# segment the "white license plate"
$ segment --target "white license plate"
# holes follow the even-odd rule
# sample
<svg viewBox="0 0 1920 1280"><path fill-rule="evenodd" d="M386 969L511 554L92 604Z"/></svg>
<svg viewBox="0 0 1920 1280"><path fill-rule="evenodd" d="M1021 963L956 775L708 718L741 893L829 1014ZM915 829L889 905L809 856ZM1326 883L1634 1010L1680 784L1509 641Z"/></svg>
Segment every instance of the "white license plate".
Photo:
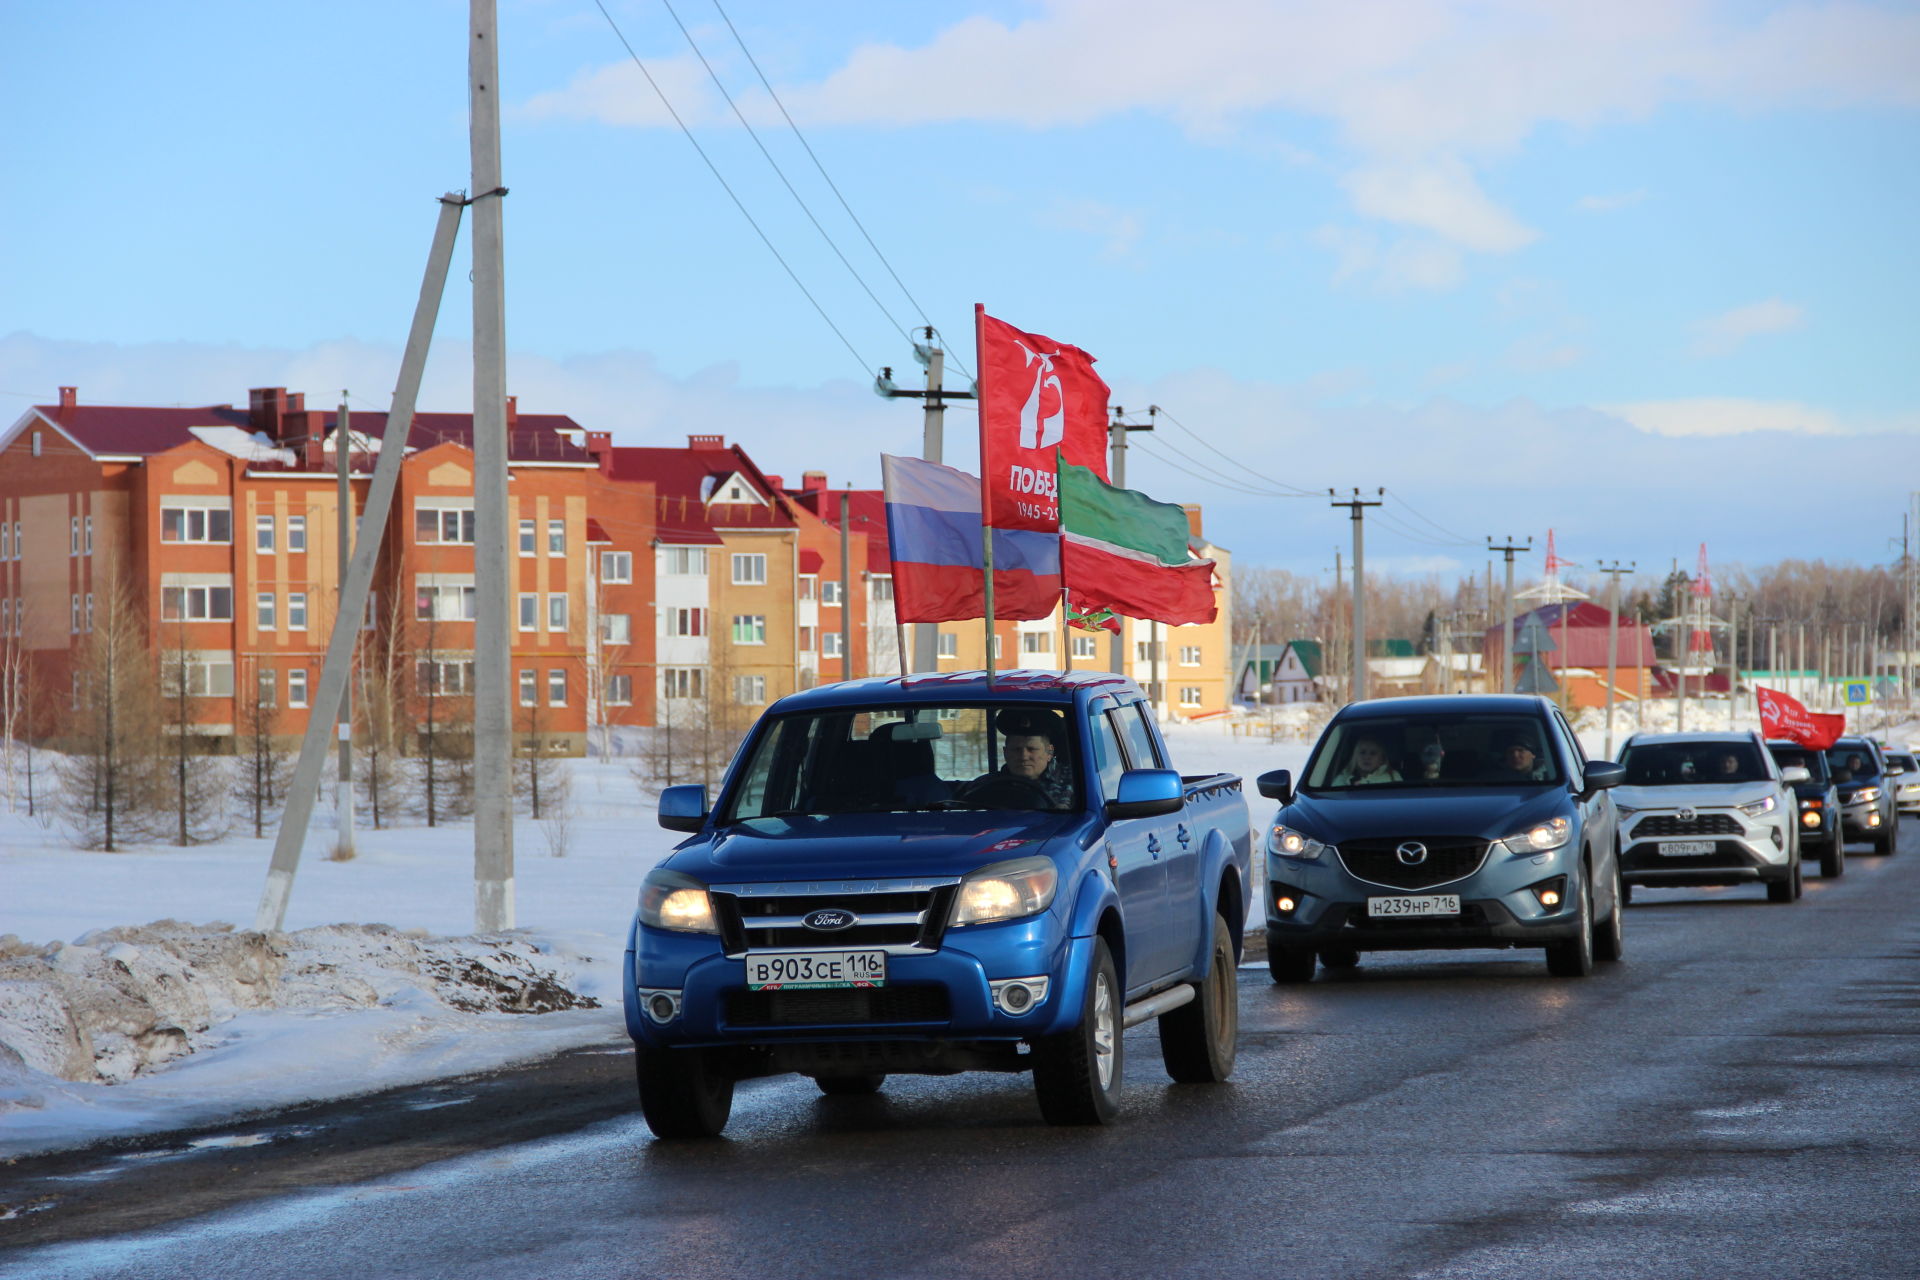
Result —
<svg viewBox="0 0 1920 1280"><path fill-rule="evenodd" d="M1716 844L1712 841L1661 841L1658 846L1658 853L1663 856L1683 856L1709 854L1715 852Z"/></svg>
<svg viewBox="0 0 1920 1280"><path fill-rule="evenodd" d="M1373 917L1450 916L1460 915L1460 897L1452 894L1368 898L1368 916Z"/></svg>
<svg viewBox="0 0 1920 1280"><path fill-rule="evenodd" d="M751 990L837 987L877 987L885 984L887 954L881 950L826 951L749 953L745 959L747 981Z"/></svg>

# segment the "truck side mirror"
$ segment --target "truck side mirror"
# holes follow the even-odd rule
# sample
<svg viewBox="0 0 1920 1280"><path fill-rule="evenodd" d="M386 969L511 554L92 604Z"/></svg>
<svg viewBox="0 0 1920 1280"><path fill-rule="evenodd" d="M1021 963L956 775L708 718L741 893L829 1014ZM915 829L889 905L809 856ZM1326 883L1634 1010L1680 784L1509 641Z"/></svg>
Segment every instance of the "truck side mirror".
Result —
<svg viewBox="0 0 1920 1280"><path fill-rule="evenodd" d="M678 785L666 788L660 793L658 805L658 818L660 826L669 830L685 832L698 832L704 824L710 810L705 785Z"/></svg>
<svg viewBox="0 0 1920 1280"><path fill-rule="evenodd" d="M1180 773L1167 769L1135 769L1124 772L1120 778L1115 799L1105 802L1105 814L1110 820L1149 817L1180 812L1186 800Z"/></svg>
<svg viewBox="0 0 1920 1280"><path fill-rule="evenodd" d="M1276 801L1283 805L1289 804L1293 796L1293 791L1290 770L1280 769L1260 774L1256 780L1257 789L1262 796Z"/></svg>

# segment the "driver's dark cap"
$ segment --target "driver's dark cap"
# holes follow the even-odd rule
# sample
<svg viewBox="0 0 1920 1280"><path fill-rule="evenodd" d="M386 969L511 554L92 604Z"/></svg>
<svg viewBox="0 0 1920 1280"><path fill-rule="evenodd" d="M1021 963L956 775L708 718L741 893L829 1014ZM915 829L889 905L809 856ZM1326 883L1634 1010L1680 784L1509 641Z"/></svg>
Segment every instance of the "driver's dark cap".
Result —
<svg viewBox="0 0 1920 1280"><path fill-rule="evenodd" d="M998 713L995 719L995 727L1003 736L1044 736L1057 747L1060 735L1061 723L1059 716L1049 711L1021 708L1009 708Z"/></svg>

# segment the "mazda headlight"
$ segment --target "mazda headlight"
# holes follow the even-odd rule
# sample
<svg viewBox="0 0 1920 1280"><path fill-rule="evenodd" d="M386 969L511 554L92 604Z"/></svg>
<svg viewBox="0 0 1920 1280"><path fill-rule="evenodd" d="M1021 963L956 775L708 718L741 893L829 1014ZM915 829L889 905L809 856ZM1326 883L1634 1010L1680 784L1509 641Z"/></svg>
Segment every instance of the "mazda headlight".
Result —
<svg viewBox="0 0 1920 1280"><path fill-rule="evenodd" d="M1282 856L1306 860L1317 860L1328 846L1322 842L1284 825L1275 824L1270 830L1269 850Z"/></svg>
<svg viewBox="0 0 1920 1280"><path fill-rule="evenodd" d="M1046 910L1053 900L1058 886L1058 871L1052 860L1044 856L1030 856L994 864L971 873L960 884L955 901L952 922L955 926L1025 917Z"/></svg>
<svg viewBox="0 0 1920 1280"><path fill-rule="evenodd" d="M1534 855L1558 849L1567 843L1571 832L1571 822L1565 817L1556 817L1500 842L1508 851L1517 855Z"/></svg>
<svg viewBox="0 0 1920 1280"><path fill-rule="evenodd" d="M639 919L643 925L669 930L711 934L719 932L706 885L683 873L656 867L644 878L640 894Z"/></svg>
<svg viewBox="0 0 1920 1280"><path fill-rule="evenodd" d="M1877 801L1881 795L1879 787L1869 787L1859 790L1853 797L1853 801L1862 803Z"/></svg>
<svg viewBox="0 0 1920 1280"><path fill-rule="evenodd" d="M1741 812L1752 817L1759 817L1774 810L1778 806L1775 797L1768 796L1757 801L1740 805Z"/></svg>

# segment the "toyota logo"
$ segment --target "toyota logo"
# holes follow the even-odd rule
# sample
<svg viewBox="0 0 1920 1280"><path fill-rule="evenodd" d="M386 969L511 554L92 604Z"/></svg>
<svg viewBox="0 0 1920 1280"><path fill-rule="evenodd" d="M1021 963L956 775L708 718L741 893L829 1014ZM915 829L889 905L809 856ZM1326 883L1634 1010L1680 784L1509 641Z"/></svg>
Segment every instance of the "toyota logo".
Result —
<svg viewBox="0 0 1920 1280"><path fill-rule="evenodd" d="M833 932L846 929L857 923L857 917L849 911L829 908L812 911L801 919L801 923L806 929L822 932Z"/></svg>
<svg viewBox="0 0 1920 1280"><path fill-rule="evenodd" d="M1403 864L1409 866L1419 865L1425 861L1428 855L1427 847L1419 842L1406 842L1397 846L1395 851L1397 859Z"/></svg>
<svg viewBox="0 0 1920 1280"><path fill-rule="evenodd" d="M1691 807L1680 807L1677 812L1678 819L1683 822L1690 822L1694 821L1697 815L1695 809Z"/></svg>

